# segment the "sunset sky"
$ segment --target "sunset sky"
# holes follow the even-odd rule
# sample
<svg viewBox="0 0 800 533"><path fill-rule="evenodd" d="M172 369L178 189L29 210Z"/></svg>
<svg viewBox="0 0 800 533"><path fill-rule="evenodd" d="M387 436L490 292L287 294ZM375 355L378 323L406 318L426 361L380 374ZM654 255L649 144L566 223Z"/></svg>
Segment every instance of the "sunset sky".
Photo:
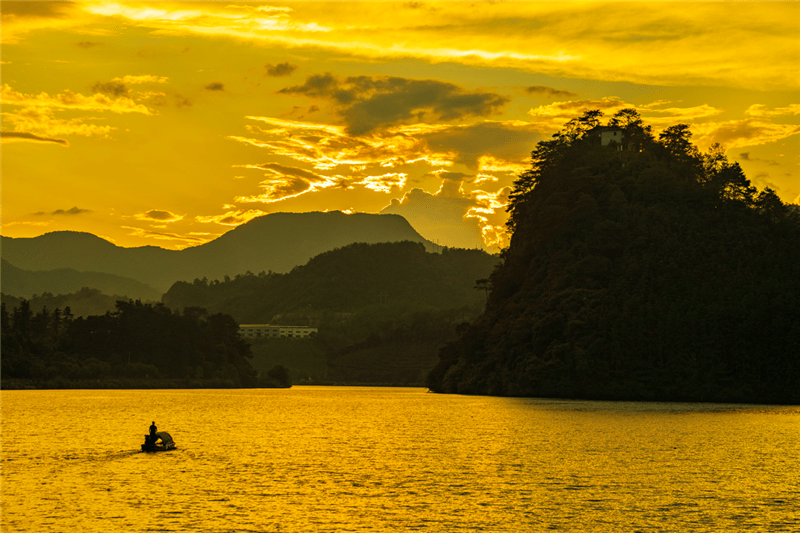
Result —
<svg viewBox="0 0 800 533"><path fill-rule="evenodd" d="M758 188L773 187L785 202L800 203L800 3L708 3L350 2L2 2L2 235L25 238L59 230L89 231L122 246L154 245L177 249L204 243L263 213L335 210L401 214L425 237L447 246L496 248L507 244L505 203L515 175L526 168L531 149L585 109L600 109L609 117L620 108L635 107L656 130L678 123L688 123L701 150L719 141Z"/></svg>

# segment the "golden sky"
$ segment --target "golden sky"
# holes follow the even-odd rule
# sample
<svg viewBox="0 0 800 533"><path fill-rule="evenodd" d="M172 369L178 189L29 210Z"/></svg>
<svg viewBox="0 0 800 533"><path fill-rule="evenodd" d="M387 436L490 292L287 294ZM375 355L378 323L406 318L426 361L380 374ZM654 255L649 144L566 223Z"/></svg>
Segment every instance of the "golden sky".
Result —
<svg viewBox="0 0 800 533"><path fill-rule="evenodd" d="M88 231L122 246L154 245L176 249L202 244L263 213L335 210L402 214L425 237L448 246L497 248L507 243L504 230L506 197L516 174L525 168L533 146L585 109L600 109L608 116L625 107L635 107L656 129L687 122L701 150L719 141L758 188L773 187L784 201L800 203L800 3L583 2L228 2L0 2L2 17L2 235L24 238L58 230Z"/></svg>

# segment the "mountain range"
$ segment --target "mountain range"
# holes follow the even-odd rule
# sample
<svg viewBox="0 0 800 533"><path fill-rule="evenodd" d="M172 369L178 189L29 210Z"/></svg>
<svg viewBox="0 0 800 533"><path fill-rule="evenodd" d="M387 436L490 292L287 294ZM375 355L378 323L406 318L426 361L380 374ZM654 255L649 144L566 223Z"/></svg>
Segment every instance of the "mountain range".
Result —
<svg viewBox="0 0 800 533"><path fill-rule="evenodd" d="M58 231L31 238L2 237L2 258L20 270L37 271L72 269L79 272L104 273L131 279L150 286L163 293L177 280L218 279L248 272L271 271L281 273L306 263L310 258L324 252L358 242L371 243L409 241L422 243L428 251L437 251L442 248L425 239L401 216L389 214L349 214L334 212L275 213L256 218L207 243L182 250L169 250L153 246L122 248L90 233ZM46 289L27 286L25 291L42 292ZM6 290L4 263L3 292L14 294Z"/></svg>
<svg viewBox="0 0 800 533"><path fill-rule="evenodd" d="M77 292L86 287L97 289L108 295L124 295L130 298L145 300L160 300L161 292L151 286L130 278L99 272L80 272L71 268L62 268L45 271L31 271L18 268L2 258L2 290L4 294L30 299L37 294L51 293L55 295L73 293Z"/></svg>

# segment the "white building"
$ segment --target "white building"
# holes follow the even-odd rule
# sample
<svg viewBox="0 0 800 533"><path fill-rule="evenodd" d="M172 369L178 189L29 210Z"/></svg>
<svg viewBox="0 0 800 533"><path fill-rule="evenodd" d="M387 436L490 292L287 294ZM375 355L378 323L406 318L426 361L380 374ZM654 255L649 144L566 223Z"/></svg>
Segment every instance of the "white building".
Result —
<svg viewBox="0 0 800 533"><path fill-rule="evenodd" d="M239 326L241 335L246 338L307 338L318 332L317 328L305 326L287 326L264 324L244 324Z"/></svg>
<svg viewBox="0 0 800 533"><path fill-rule="evenodd" d="M608 146L611 142L615 142L620 149L622 148L623 130L616 128L607 128L600 131L601 141L601 146Z"/></svg>

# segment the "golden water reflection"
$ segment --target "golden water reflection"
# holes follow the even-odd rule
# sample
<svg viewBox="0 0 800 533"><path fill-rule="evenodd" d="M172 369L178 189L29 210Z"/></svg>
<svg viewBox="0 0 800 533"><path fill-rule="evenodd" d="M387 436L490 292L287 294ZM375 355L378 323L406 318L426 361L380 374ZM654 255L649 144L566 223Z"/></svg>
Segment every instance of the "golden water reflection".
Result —
<svg viewBox="0 0 800 533"><path fill-rule="evenodd" d="M95 531L459 531L800 531L800 408L701 404L620 403L434 395L420 389L295 387L289 390L67 391L2 391L2 532ZM179 450L156 454L138 452L152 420L174 437Z"/></svg>

